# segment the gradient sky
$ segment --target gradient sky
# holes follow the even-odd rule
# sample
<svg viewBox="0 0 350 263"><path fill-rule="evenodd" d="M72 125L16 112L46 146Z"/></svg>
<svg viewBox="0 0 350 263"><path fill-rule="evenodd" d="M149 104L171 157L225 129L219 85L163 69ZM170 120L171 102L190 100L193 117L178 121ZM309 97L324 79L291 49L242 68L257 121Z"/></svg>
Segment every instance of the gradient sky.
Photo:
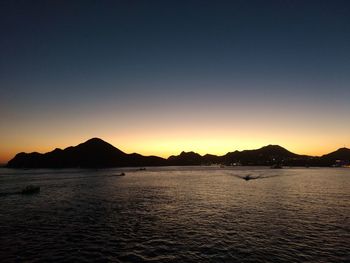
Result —
<svg viewBox="0 0 350 263"><path fill-rule="evenodd" d="M166 157L184 151L194 150L200 153L224 154L229 151L256 148L269 144L278 144L298 153L320 155L350 144L350 1L126 1L30 1L2 0L0 4L0 162L6 162L18 152L44 151L75 145L92 137L100 137L126 152L136 152Z"/></svg>

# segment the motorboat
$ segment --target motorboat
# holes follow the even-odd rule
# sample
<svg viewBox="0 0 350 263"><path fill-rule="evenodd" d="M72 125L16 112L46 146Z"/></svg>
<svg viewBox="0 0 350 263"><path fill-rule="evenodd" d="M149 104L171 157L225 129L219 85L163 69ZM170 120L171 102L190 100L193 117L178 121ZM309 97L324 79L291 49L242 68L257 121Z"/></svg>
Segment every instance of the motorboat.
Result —
<svg viewBox="0 0 350 263"><path fill-rule="evenodd" d="M123 176L127 175L123 172L119 174L115 174L114 176Z"/></svg>
<svg viewBox="0 0 350 263"><path fill-rule="evenodd" d="M247 175L242 178L247 181L251 179L254 179L249 175Z"/></svg>

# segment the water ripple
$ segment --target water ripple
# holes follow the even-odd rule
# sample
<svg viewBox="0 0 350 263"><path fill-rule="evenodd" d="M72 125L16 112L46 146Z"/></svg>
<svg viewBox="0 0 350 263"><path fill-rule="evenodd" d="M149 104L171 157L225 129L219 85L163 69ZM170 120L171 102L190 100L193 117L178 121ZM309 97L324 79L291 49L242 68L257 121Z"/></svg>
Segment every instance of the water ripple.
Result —
<svg viewBox="0 0 350 263"><path fill-rule="evenodd" d="M42 189L40 194L31 196L11 195L0 196L0 258L2 262L89 262L93 261L108 262L350 262L350 169L283 169L279 171L259 168L243 168L225 169L193 167L179 168L150 168L143 172L130 170L125 177L112 176L117 170L90 171L82 170L52 172L31 170L24 175L19 171L0 171L0 192L16 191L29 183L38 184ZM260 179L246 181L241 179L247 175Z"/></svg>

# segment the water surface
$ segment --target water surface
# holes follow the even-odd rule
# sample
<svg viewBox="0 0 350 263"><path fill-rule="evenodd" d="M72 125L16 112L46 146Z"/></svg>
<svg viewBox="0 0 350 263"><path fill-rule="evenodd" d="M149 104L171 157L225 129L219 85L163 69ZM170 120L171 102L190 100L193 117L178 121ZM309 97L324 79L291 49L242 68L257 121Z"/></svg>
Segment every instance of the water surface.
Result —
<svg viewBox="0 0 350 263"><path fill-rule="evenodd" d="M9 193L0 197L0 258L2 262L79 262L83 261L122 262L350 262L350 169L320 168L278 170L255 167L220 168L216 167L162 167L138 171L134 169L80 170L0 170L0 193ZM28 196L13 194L29 184L41 186L40 194ZM246 181L241 178L247 175L259 179ZM114 176L122 171L127 172L125 177Z"/></svg>

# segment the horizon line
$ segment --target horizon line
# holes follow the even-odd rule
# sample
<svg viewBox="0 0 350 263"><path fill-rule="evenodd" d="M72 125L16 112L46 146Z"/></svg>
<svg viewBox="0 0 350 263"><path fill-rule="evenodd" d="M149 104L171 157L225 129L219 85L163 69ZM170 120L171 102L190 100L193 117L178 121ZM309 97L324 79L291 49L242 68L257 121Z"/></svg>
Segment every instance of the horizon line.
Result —
<svg viewBox="0 0 350 263"><path fill-rule="evenodd" d="M264 145L260 147L252 149L248 149L238 150L229 151L225 153L221 154L216 154L208 153L208 152L204 154L199 153L192 150L188 151L183 150L181 151L177 154L172 154L166 157L161 156L153 154L142 154L138 152L131 152L129 153L110 143L105 140L98 137L93 137L91 138L86 140L82 142L75 145L71 145L63 148L56 147L46 152L33 151L31 152L19 152L14 155L14 156L4 163L0 162L0 166L5 165L11 160L18 154L23 153L29 154L34 153L45 154L53 151L57 149L64 150L70 147L75 147L79 145L83 144L91 140L96 139L100 140L106 143L111 145L115 148L127 154L139 154L145 156L153 156L160 157L164 159L167 159L172 156L177 156L184 152L184 153L188 153L192 152L200 155L201 156L209 155L222 156L226 155L226 154L238 151L238 152L247 151L258 150L265 147L272 146L277 146L282 148L294 154L302 156L317 157L322 157L322 156L336 151L340 149L350 149L345 146L345 145L330 152L322 154L323 155L315 155L301 154L293 152L286 148L278 144L270 144Z"/></svg>

